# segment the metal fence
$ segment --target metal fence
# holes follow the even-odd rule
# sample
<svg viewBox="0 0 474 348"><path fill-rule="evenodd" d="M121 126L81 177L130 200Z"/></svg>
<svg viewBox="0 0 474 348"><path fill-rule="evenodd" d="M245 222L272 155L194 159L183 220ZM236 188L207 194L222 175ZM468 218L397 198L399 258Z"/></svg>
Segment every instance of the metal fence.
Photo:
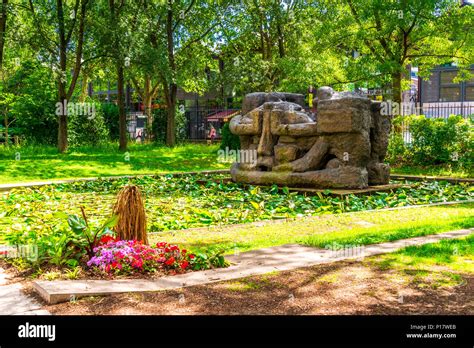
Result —
<svg viewBox="0 0 474 348"><path fill-rule="evenodd" d="M217 138L221 138L221 129L226 119L225 114L239 111L239 109L211 108L203 107L194 107L190 108L185 108L185 115L187 122L186 126L187 128L187 138L190 140L207 140L211 125L217 130ZM216 115L221 119L209 121L208 118Z"/></svg>
<svg viewBox="0 0 474 348"><path fill-rule="evenodd" d="M467 118L468 117L474 115L474 102L465 104L461 103L452 103L454 104L446 103L448 104L440 103L424 104L418 108L418 114L423 115L430 118L447 118L452 115L460 115Z"/></svg>
<svg viewBox="0 0 474 348"><path fill-rule="evenodd" d="M424 104L421 106L417 107L413 113L402 113L406 116L410 116L411 114L422 115L428 118L435 119L446 119L453 115L461 116L466 119L474 117L474 103L463 104L461 103L455 103L451 104L447 103L433 103L431 104ZM408 144L412 144L413 138L408 122L402 119L401 126L401 130L404 142Z"/></svg>

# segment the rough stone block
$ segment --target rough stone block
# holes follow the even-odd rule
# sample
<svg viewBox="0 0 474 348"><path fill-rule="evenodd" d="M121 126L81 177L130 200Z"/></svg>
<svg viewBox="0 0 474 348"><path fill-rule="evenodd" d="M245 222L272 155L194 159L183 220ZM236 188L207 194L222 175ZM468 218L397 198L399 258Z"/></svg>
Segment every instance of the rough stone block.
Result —
<svg viewBox="0 0 474 348"><path fill-rule="evenodd" d="M274 147L275 155L275 159L277 163L287 163L295 160L297 156L298 149L296 146L292 145L277 145Z"/></svg>

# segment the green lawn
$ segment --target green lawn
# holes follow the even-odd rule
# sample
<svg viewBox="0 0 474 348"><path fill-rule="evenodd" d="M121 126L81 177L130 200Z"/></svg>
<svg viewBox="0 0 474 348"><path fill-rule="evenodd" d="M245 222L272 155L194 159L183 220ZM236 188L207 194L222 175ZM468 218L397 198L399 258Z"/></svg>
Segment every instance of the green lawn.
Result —
<svg viewBox="0 0 474 348"><path fill-rule="evenodd" d="M468 237L459 239L443 240L439 242L417 246L411 246L403 249L397 252L370 258L367 262L377 267L385 273L394 272L401 281L411 283L419 288L423 288L427 287L431 288L448 287L462 284L464 280L461 274L474 274L474 235Z"/></svg>
<svg viewBox="0 0 474 348"><path fill-rule="evenodd" d="M40 181L56 179L71 179L76 178L150 174L167 172L194 171L229 168L229 164L217 162L218 145L194 144L181 145L171 149L163 146L151 145L129 144L128 159L125 153L118 152L116 143L95 148L91 147L84 147L72 150L66 154L58 154L55 147L37 146L16 148L12 147L8 149L0 147L0 183L6 183Z"/></svg>
<svg viewBox="0 0 474 348"><path fill-rule="evenodd" d="M150 144L145 145L137 144L129 144L128 159L124 153L118 152L118 144L109 144L98 147L83 147L71 150L66 154L59 154L54 146L30 146L17 148L11 147L7 149L0 145L0 183L7 183L40 181L58 179L71 179L76 178L150 174L168 172L208 170L217 169L228 169L230 164L217 162L218 145L194 144L181 145L171 149L163 146ZM473 169L455 169L442 166L438 167L407 167L393 168L392 173L400 174L446 176L459 177L474 177Z"/></svg>
<svg viewBox="0 0 474 348"><path fill-rule="evenodd" d="M414 208L391 211L377 211L324 215L317 217L279 223L256 225L247 225L220 227L213 227L182 231L162 232L151 235L152 242L165 241L179 244L189 249L204 251L209 249L216 250L223 250L229 254L237 251L243 251L262 248L290 243L298 243L322 248L333 243L359 245L364 245L445 232L452 230L474 227L474 202L456 205Z"/></svg>

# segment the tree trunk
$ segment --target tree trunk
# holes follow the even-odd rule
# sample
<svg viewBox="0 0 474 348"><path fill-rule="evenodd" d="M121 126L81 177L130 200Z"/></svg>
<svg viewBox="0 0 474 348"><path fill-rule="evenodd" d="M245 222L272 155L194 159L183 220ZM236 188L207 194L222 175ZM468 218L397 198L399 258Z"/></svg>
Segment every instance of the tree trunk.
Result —
<svg viewBox="0 0 474 348"><path fill-rule="evenodd" d="M277 25L278 39L278 45L280 59L285 57L285 50L283 32L280 24Z"/></svg>
<svg viewBox="0 0 474 348"><path fill-rule="evenodd" d="M0 9L0 71L2 70L3 64L3 56L5 41L6 36L5 34L6 30L7 16L7 10L8 0L2 0L2 6Z"/></svg>
<svg viewBox="0 0 474 348"><path fill-rule="evenodd" d="M176 75L177 71L174 53L173 19L172 1L168 0L168 4L169 6L167 14L166 30L167 32L167 39L168 61L171 72L171 84L164 80L164 87L167 103L167 122L166 145L172 147L176 145L175 132L175 124L176 102L177 94Z"/></svg>
<svg viewBox="0 0 474 348"><path fill-rule="evenodd" d="M145 98L144 99L145 113L147 117L147 138L150 142L151 141L153 137L153 122L152 101L153 98L151 84L151 79L148 75L145 78L145 87L144 94Z"/></svg>
<svg viewBox="0 0 474 348"><path fill-rule="evenodd" d="M172 147L176 145L176 138L175 134L176 130L175 118L176 110L177 84L171 84L167 98L167 107L168 105L167 114L167 127L166 146Z"/></svg>
<svg viewBox="0 0 474 348"><path fill-rule="evenodd" d="M126 115L124 97L124 72L122 63L119 58L117 61L117 101L119 112L119 151L127 151L127 142Z"/></svg>
<svg viewBox="0 0 474 348"><path fill-rule="evenodd" d="M401 103L402 99L401 92L402 94L402 89L401 85L402 79L402 73L399 71L392 73L391 77L392 81L392 97L394 102Z"/></svg>

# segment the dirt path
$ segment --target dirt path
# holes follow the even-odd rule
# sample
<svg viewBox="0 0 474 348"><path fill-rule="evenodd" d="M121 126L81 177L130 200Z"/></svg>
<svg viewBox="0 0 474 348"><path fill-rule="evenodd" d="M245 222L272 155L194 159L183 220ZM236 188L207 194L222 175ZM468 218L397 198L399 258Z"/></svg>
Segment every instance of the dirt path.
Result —
<svg viewBox="0 0 474 348"><path fill-rule="evenodd" d="M223 315L238 314L400 314L474 314L474 276L464 275L462 285L445 288L422 288L410 279L401 279L395 271L383 271L365 262L345 261L295 270L252 277L239 280L153 293L115 295L107 297L91 297L72 302L43 307L54 314L106 315L129 314L168 314L172 315L213 314Z"/></svg>

